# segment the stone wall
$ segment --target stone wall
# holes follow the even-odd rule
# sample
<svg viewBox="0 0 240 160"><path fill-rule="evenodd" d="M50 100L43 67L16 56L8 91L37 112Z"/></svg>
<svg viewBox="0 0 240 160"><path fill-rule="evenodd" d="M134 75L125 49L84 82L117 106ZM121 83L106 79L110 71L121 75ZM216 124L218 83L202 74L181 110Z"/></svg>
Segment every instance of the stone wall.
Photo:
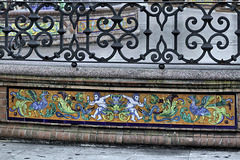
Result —
<svg viewBox="0 0 240 160"><path fill-rule="evenodd" d="M239 94L240 84L239 79L240 71L232 69L213 70L207 69L164 69L166 70L152 69L120 68L104 68L83 67L73 68L57 66L48 66L2 65L0 73L0 117L1 121L0 126L0 138L45 141L62 141L74 143L99 143L122 144L126 145L135 144L178 146L215 147L240 148L240 134L239 130L240 124L240 119ZM47 110L36 112L36 117L30 117L20 118L22 117L11 118L10 113L13 108L12 102L20 101L16 94L12 98L9 88L18 88L14 92L29 98L29 95L25 92L30 90L35 91L39 99L40 96L38 90L47 91L58 91L68 93L69 98L72 92L80 91L89 92L90 101L93 101L93 93L98 92L107 92L116 95L133 95L133 93L140 93L140 102L144 103L144 96L141 98L141 93L153 94L162 93L169 95L178 93L190 95L196 95L198 101L202 100L205 95L233 95L236 97L230 109L228 104L220 106L217 100L212 101L208 104L217 104L222 111L226 110L230 114L230 110L236 112L233 115L236 121L236 125L230 128L222 127L218 127L218 124L214 127L208 124L210 118L207 116L200 116L205 118L202 125L196 124L182 124L178 126L175 122L169 122L165 121L159 125L141 125L140 121L134 122L130 119L125 123L118 123L116 117L113 122L105 121L105 119L98 121L97 117L90 119L92 123L87 123L87 120L82 123L72 123L70 117L64 117L60 117L55 121L50 121L43 117ZM33 115L35 111L29 109L32 103L28 102L26 110ZM86 106L86 109L93 107L92 116L98 105ZM224 122L224 127L230 120L225 117ZM151 104L149 97L145 96L148 105ZM143 116L143 113L137 110L138 115ZM106 99L109 105L112 99ZM191 101L185 103L190 107ZM162 102L156 105L157 106L162 106ZM141 109L147 111L146 106ZM125 103L126 104L128 100L122 99ZM221 99L227 101L227 97ZM61 115L66 115L63 111ZM189 112L193 118L196 118ZM19 115L18 111L14 112ZM219 114L216 118L220 118ZM161 101L166 101L166 98Z"/></svg>

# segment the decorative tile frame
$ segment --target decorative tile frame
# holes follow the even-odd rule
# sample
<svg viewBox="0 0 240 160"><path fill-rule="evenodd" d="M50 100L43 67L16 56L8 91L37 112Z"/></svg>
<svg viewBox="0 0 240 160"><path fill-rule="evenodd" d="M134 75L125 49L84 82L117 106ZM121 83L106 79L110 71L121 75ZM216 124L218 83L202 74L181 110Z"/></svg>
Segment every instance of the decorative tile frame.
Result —
<svg viewBox="0 0 240 160"><path fill-rule="evenodd" d="M68 90L39 89L29 88L8 88L8 120L31 121L58 123L90 124L97 125L110 125L133 126L139 126L170 127L193 128L212 128L233 129L237 129L236 102L236 95L232 93L223 93L219 94L207 93L151 93L141 92L143 93L118 92L104 91L100 92L90 91Z"/></svg>

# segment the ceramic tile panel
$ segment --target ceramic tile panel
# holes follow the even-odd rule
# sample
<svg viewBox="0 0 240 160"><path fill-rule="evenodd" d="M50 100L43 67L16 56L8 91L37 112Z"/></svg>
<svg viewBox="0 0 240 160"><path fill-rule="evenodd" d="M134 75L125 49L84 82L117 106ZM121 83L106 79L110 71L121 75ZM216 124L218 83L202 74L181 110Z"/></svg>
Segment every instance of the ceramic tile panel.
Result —
<svg viewBox="0 0 240 160"><path fill-rule="evenodd" d="M102 125L142 126L166 127L207 128L219 128L234 129L237 127L236 118L236 113L235 94L225 93L218 94L208 93L150 93L110 92L102 91L102 92L71 90L59 90L37 89L8 88L8 120L32 121L66 123Z"/></svg>

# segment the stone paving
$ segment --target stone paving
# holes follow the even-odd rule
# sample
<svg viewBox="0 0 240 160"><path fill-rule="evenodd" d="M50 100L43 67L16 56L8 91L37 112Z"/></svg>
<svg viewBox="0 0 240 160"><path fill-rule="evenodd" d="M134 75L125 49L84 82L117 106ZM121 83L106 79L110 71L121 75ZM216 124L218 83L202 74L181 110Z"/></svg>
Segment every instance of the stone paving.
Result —
<svg viewBox="0 0 240 160"><path fill-rule="evenodd" d="M87 160L132 160L136 159L141 160L167 160L205 160L209 159L214 160L236 160L240 158L240 151L238 150L210 149L188 148L171 148L159 147L161 148L135 146L119 146L97 145L90 145L86 144L82 145L77 145L47 144L22 143L11 141L5 141L1 140L0 143L0 155L1 159L6 160L25 160L27 159L42 160L46 159L51 160L64 160L73 159L78 160L82 159Z"/></svg>

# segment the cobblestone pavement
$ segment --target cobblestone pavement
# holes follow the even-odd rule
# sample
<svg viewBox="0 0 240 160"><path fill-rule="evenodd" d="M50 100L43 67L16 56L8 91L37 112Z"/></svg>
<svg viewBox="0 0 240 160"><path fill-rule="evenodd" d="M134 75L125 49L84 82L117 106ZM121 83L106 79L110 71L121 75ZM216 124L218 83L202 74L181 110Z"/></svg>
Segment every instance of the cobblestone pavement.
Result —
<svg viewBox="0 0 240 160"><path fill-rule="evenodd" d="M172 148L144 146L119 146L97 145L86 145L88 144L80 145L47 144L22 143L11 141L6 141L2 140L0 143L0 156L2 160L27 160L25 159L42 160L46 159L49 160L70 160L68 159L79 160L83 159L86 160L136 160L136 159L141 160L199 160L236 160L240 158L240 150L220 149L213 149L179 148Z"/></svg>

